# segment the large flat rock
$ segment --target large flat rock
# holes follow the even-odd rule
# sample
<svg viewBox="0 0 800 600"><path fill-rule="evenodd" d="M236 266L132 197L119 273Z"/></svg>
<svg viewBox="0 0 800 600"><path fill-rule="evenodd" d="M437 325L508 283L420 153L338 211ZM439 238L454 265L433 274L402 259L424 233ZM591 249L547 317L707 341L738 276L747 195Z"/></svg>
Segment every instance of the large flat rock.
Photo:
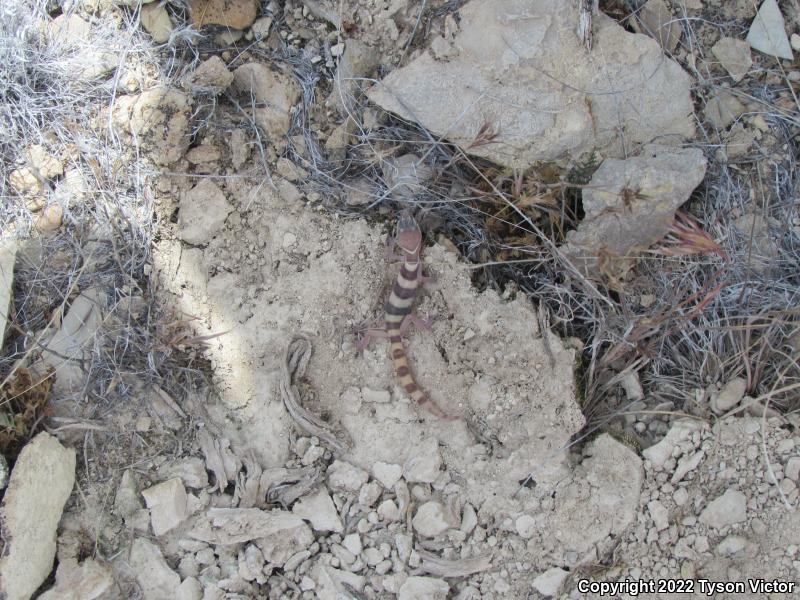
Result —
<svg viewBox="0 0 800 600"><path fill-rule="evenodd" d="M467 152L511 167L524 168L535 162L574 158L599 149L605 157L621 157L638 145L658 139L660 143L678 142L693 135L694 129L689 75L675 62L664 55L658 43L647 36L629 33L605 14L594 15L594 48L588 52L577 35L577 3L554 0L500 0L493 2L473 1L460 8L460 30L451 41L443 39L408 65L396 70L368 92L369 99L384 108L414 121L460 146Z"/></svg>

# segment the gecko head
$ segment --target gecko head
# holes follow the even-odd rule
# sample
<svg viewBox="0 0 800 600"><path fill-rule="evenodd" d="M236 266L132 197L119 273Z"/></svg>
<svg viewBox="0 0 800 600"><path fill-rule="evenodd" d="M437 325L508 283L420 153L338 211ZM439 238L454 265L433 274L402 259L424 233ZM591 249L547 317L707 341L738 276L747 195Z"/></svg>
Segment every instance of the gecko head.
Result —
<svg viewBox="0 0 800 600"><path fill-rule="evenodd" d="M404 210L399 214L396 237L396 243L405 253L412 254L416 254L419 250L421 245L422 237L419 227L411 214L408 210Z"/></svg>

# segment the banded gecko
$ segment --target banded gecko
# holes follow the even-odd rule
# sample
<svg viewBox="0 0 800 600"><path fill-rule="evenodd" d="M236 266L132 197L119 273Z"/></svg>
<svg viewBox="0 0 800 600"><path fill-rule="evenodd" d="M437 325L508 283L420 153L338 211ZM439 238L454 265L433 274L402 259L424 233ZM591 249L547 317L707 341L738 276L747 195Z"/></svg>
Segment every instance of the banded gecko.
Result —
<svg viewBox="0 0 800 600"><path fill-rule="evenodd" d="M389 350L395 372L399 382L408 395L421 406L436 416L446 420L456 420L458 417L447 414L418 385L411 370L401 336L411 324L423 329L430 330L430 325L412 313L412 308L419 284L424 282L420 257L422 241L422 235L418 225L409 211L405 210L399 216L394 244L400 249L403 263L384 307L384 327L368 329L357 345L359 352L367 347L371 340L376 337L387 337L390 343Z"/></svg>

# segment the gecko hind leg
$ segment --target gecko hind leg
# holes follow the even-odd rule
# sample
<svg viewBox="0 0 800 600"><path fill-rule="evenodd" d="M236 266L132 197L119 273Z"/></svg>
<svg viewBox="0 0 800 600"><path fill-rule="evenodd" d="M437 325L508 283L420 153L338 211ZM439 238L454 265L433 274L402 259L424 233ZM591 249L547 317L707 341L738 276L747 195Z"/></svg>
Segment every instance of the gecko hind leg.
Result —
<svg viewBox="0 0 800 600"><path fill-rule="evenodd" d="M382 338L384 339L389 337L385 328L381 327L372 327L358 331L361 335L356 342L356 349L359 354L368 347L370 343L373 339Z"/></svg>
<svg viewBox="0 0 800 600"><path fill-rule="evenodd" d="M433 318L425 319L413 314L407 314L404 318L400 326L401 334L405 334L411 326L414 326L417 330L422 331L430 332L432 329Z"/></svg>

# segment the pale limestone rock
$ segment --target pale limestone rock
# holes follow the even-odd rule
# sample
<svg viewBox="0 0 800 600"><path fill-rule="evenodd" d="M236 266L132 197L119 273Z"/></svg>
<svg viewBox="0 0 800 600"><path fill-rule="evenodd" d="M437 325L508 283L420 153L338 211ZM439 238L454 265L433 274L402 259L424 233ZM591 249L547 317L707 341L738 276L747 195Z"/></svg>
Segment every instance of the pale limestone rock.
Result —
<svg viewBox="0 0 800 600"><path fill-rule="evenodd" d="M747 499L743 493L735 489L731 488L711 502L706 507L699 516L699 521L708 526L719 530L729 525L741 522L746 519L746 507Z"/></svg>
<svg viewBox="0 0 800 600"><path fill-rule="evenodd" d="M265 64L251 62L241 66L235 70L234 75L233 87L238 91L251 97L257 106L254 110L254 117L257 125L263 128L272 141L276 141L287 133L290 125L290 111L299 98L300 92L297 84L290 76L272 71Z"/></svg>
<svg viewBox="0 0 800 600"><path fill-rule="evenodd" d="M793 55L790 43L786 32L784 19L776 0L764 0L755 18L752 23L746 39L752 48L766 54L793 61Z"/></svg>
<svg viewBox="0 0 800 600"><path fill-rule="evenodd" d="M559 568L554 567L542 573L535 578L533 582L533 587L541 594L546 597L551 597L556 596L559 592L563 583L569 574L569 572Z"/></svg>
<svg viewBox="0 0 800 600"><path fill-rule="evenodd" d="M210 179L203 179L189 191L183 192L178 217L178 237L184 241L191 244L200 245L208 243L223 226L228 215L233 209L220 188Z"/></svg>
<svg viewBox="0 0 800 600"><path fill-rule="evenodd" d="M311 571L311 575L315 582L315 597L321 600L337 600L340 598L345 598L353 595L352 590L360 592L364 589L365 579L363 576L353 573L324 565L318 562Z"/></svg>
<svg viewBox="0 0 800 600"><path fill-rule="evenodd" d="M740 377L736 377L727 382L722 389L717 392L711 394L710 401L710 405L713 412L718 415L724 414L738 405L745 395L747 385L747 381Z"/></svg>
<svg viewBox="0 0 800 600"><path fill-rule="evenodd" d="M268 35L273 22L273 18L269 16L265 16L255 20L250 29L254 37L258 39L266 38Z"/></svg>
<svg viewBox="0 0 800 600"><path fill-rule="evenodd" d="M384 108L417 122L461 147L465 151L509 167L523 169L538 161L576 158L600 148L607 157L622 157L634 145L671 138L678 142L694 134L691 79L676 62L664 56L658 43L646 36L630 34L604 13L593 15L594 48L590 53L576 33L578 17L577 3L558 0L474 0L459 8L460 28L452 42L458 53L445 61L438 61L427 51L403 68L396 69L367 92L370 99Z"/></svg>
<svg viewBox="0 0 800 600"><path fill-rule="evenodd" d="M722 66L729 74L735 82L741 81L748 72L752 66L752 60L750 46L745 40L729 37L722 37L712 48L712 52L719 61Z"/></svg>
<svg viewBox="0 0 800 600"><path fill-rule="evenodd" d="M517 532L523 539L530 539L536 532L538 523L535 518L527 514L523 514L516 519L515 526Z"/></svg>
<svg viewBox="0 0 800 600"><path fill-rule="evenodd" d="M313 533L301 518L287 511L278 510L268 511L252 508L211 508L204 517L196 520L194 528L189 533L190 537L212 544L227 545L253 541L262 552L266 560L279 568L292 556L298 552L307 549L314 541Z"/></svg>
<svg viewBox="0 0 800 600"><path fill-rule="evenodd" d="M400 588L397 596L398 600L446 600L450 587L446 581L438 578L413 576L408 578Z"/></svg>
<svg viewBox="0 0 800 600"><path fill-rule="evenodd" d="M476 512L474 508L471 504L467 503L464 507L462 513L462 518L460 526L461 531L468 535L474 530L478 523L478 520Z"/></svg>
<svg viewBox="0 0 800 600"><path fill-rule="evenodd" d="M37 171L37 173L46 179L50 179L62 175L64 171L60 160L48 153L46 149L41 145L36 144L29 147L26 153L29 166Z"/></svg>
<svg viewBox="0 0 800 600"><path fill-rule="evenodd" d="M91 558L87 559L80 563L71 560L60 563L56 573L56 583L52 588L39 596L39 600L74 600L103 598L105 594L111 590L115 582L110 568L102 563Z"/></svg>
<svg viewBox="0 0 800 600"><path fill-rule="evenodd" d="M447 508L439 502L431 500L422 504L417 510L415 515L412 521L412 525L415 531L424 537L435 537L441 534L451 527L457 526L457 523Z"/></svg>
<svg viewBox="0 0 800 600"><path fill-rule="evenodd" d="M431 437L426 439L415 448L412 453L403 466L403 476L406 481L410 483L414 482L431 483L435 481L439 475L441 464L441 456L437 439Z"/></svg>
<svg viewBox="0 0 800 600"><path fill-rule="evenodd" d="M198 457L188 457L165 463L159 467L158 472L159 477L163 479L179 477L185 486L194 489L205 489L209 486L208 474L206 470L204 461Z"/></svg>
<svg viewBox="0 0 800 600"><path fill-rule="evenodd" d="M128 468L123 474L115 494L113 513L127 521L132 515L143 507L143 503L140 499L135 475L133 471Z"/></svg>
<svg viewBox="0 0 800 600"><path fill-rule="evenodd" d="M381 520L385 522L390 522L401 521L402 515L393 499L386 499L378 505L376 511Z"/></svg>
<svg viewBox="0 0 800 600"><path fill-rule="evenodd" d="M130 552L129 565L135 576L140 588L144 600L166 600L174 598L180 583L180 577L169 567L160 550L155 544L145 538L138 538L133 542Z"/></svg>
<svg viewBox="0 0 800 600"><path fill-rule="evenodd" d="M359 555L363 549L362 542L359 533L352 533L345 536L342 541L342 545L355 556Z"/></svg>
<svg viewBox="0 0 800 600"><path fill-rule="evenodd" d="M665 0L648 0L637 13L640 20L644 26L647 33L660 44L661 47L670 52L674 51L680 41L681 33L680 24L671 11Z"/></svg>
<svg viewBox="0 0 800 600"><path fill-rule="evenodd" d="M721 90L707 102L704 110L704 114L707 120L717 129L723 129L727 127L737 119L746 109L745 105L732 93L727 91Z"/></svg>
<svg viewBox="0 0 800 600"><path fill-rule="evenodd" d="M402 468L400 465L387 463L379 461L372 466L372 471L374 478L378 480L385 489L390 490L394 485L402 476Z"/></svg>
<svg viewBox="0 0 800 600"><path fill-rule="evenodd" d="M296 515L309 521L312 527L316 531L325 531L340 532L343 530L343 526L332 500L325 487L321 486L315 493L302 497L292 508L292 512Z"/></svg>
<svg viewBox="0 0 800 600"><path fill-rule="evenodd" d="M154 42L161 44L169 40L173 26L166 8L161 4L154 3L141 7L141 23L143 27L151 36Z"/></svg>
<svg viewBox="0 0 800 600"><path fill-rule="evenodd" d="M56 438L47 433L43 432L36 435L22 450L12 471L0 510L0 522L2 526L2 536L5 541L4 555L0 560L0 596L15 599L30 598L35 590L45 581L52 569L56 551L56 535L59 521L74 484L76 459L74 449L62 447Z"/></svg>
<svg viewBox="0 0 800 600"><path fill-rule="evenodd" d="M662 468L668 459L672 457L674 448L684 443L692 437L696 432L700 432L703 426L693 419L677 419L672 425L666 436L656 444L642 451L643 456L652 463L653 467L657 470Z"/></svg>
<svg viewBox="0 0 800 600"><path fill-rule="evenodd" d="M181 91L164 87L160 87L145 92L134 98L130 109L129 118L126 122L124 111L119 118L135 136L135 139L157 164L166 165L176 162L182 157L190 142L188 121L191 103L188 97ZM124 109L125 104L121 104L120 108Z"/></svg>
<svg viewBox="0 0 800 600"><path fill-rule="evenodd" d="M598 280L621 280L632 267L637 257L646 249L664 237L673 221L675 212L687 199L704 177L707 161L699 147L681 149L650 144L644 148L639 156L623 159L608 159L597 169L583 193L584 218L577 228L567 234L567 243L562 246L562 252L583 275Z"/></svg>
<svg viewBox="0 0 800 600"><path fill-rule="evenodd" d="M18 245L16 241L12 239L6 238L0 242L0 345L4 341L6 329L9 322L9 313L13 296L13 291L14 269L17 257ZM4 489L6 479L2 478L3 483L0 487L0 489Z"/></svg>
<svg viewBox="0 0 800 600"><path fill-rule="evenodd" d="M158 537L170 531L178 526L188 517L187 496L184 486L180 478L174 478L141 491L151 515L151 524L154 534Z"/></svg>
<svg viewBox="0 0 800 600"><path fill-rule="evenodd" d="M221 94L230 86L234 79L234 75L228 69L224 61L218 55L213 55L203 62L191 73L185 79L185 86L197 92L207 92L217 95Z"/></svg>
<svg viewBox="0 0 800 600"><path fill-rule="evenodd" d="M334 491L339 491L358 492L363 485L368 481L369 477L368 473L362 469L343 461L335 460L328 469L327 474L327 478L328 486Z"/></svg>
<svg viewBox="0 0 800 600"><path fill-rule="evenodd" d="M203 589L199 580L194 577L188 577L183 580L176 590L175 600L202 600L203 596Z"/></svg>
<svg viewBox="0 0 800 600"><path fill-rule="evenodd" d="M649 513L657 531L662 531L669 526L668 512L666 508L659 500L652 500L647 505Z"/></svg>

